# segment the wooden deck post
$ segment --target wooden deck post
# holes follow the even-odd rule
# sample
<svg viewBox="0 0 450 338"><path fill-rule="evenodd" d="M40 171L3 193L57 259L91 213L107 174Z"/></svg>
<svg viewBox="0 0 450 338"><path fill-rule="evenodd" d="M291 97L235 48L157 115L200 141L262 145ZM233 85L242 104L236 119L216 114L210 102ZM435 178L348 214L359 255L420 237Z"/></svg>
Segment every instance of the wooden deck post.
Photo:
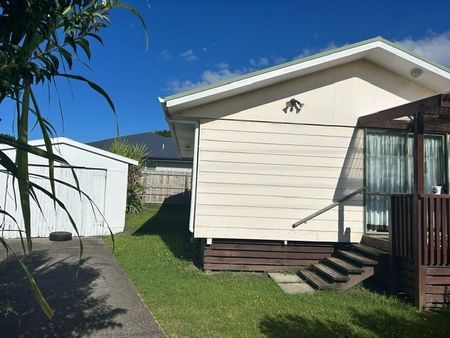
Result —
<svg viewBox="0 0 450 338"><path fill-rule="evenodd" d="M397 213L398 211L397 200L396 196L391 196L390 201L391 209L390 215L389 236L389 240L390 244L389 248L390 268L389 274L390 280L390 289L391 293L395 293L399 291L399 279L400 277L398 273L399 269L399 261L397 243L397 238L398 234L395 233L398 225L396 222L398 221L398 217Z"/></svg>
<svg viewBox="0 0 450 338"><path fill-rule="evenodd" d="M413 255L415 270L416 283L415 292L415 301L416 305L420 310L424 309L425 303L425 279L422 255L422 233L421 229L422 225L421 219L421 197L424 193L424 120L422 112L417 112L414 121L414 186L412 223Z"/></svg>

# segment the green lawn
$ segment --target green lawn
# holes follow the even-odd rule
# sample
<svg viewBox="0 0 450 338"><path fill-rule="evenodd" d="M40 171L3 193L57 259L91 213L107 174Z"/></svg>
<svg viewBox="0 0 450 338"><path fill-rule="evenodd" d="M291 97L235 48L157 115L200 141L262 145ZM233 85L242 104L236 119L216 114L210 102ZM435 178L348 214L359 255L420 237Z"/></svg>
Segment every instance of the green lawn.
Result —
<svg viewBox="0 0 450 338"><path fill-rule="evenodd" d="M450 312L443 312L423 314L396 298L378 294L359 287L346 291L319 292L313 295L286 295L265 275L247 273L243 274L223 273L206 274L194 267L191 261L195 260L196 247L190 244L187 222L187 211L183 208L167 206L160 208L148 206L143 214L127 217L126 233L115 237L116 245L115 255L168 336L177 337L353 337L437 337L450 336Z"/></svg>

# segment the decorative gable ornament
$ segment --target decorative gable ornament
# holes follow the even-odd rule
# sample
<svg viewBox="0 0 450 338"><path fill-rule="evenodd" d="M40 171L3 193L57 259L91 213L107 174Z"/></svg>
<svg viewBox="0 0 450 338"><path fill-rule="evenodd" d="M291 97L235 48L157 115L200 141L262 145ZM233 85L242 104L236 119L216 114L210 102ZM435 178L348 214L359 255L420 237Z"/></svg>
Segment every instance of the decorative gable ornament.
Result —
<svg viewBox="0 0 450 338"><path fill-rule="evenodd" d="M288 111L293 113L294 109L297 115L301 110L304 105L304 104L294 98L293 98L286 102L286 106L282 109L286 114Z"/></svg>

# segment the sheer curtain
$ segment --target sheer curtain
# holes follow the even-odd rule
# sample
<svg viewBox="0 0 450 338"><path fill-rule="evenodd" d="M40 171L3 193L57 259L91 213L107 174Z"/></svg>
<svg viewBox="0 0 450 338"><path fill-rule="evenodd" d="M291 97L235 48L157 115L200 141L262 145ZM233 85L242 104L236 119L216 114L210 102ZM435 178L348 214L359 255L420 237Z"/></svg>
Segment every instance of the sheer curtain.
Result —
<svg viewBox="0 0 450 338"><path fill-rule="evenodd" d="M389 218L389 205L390 199L388 194L393 193L407 193L412 192L412 168L413 161L412 156L412 138L408 137L404 134L372 131L367 133L366 164L366 186L367 222L368 230L386 231Z"/></svg>
<svg viewBox="0 0 450 338"><path fill-rule="evenodd" d="M366 200L367 214L366 219L368 230L381 231L388 231L390 199L389 193L413 193L413 138L411 134L386 131L368 131L366 141ZM425 193L431 193L433 185L445 185L445 173L443 136L426 135L424 143L425 153Z"/></svg>
<svg viewBox="0 0 450 338"><path fill-rule="evenodd" d="M432 193L432 187L438 185L444 186L446 184L445 175L445 151L442 136L427 135L424 142L425 154L425 175L424 179L425 189L425 193Z"/></svg>

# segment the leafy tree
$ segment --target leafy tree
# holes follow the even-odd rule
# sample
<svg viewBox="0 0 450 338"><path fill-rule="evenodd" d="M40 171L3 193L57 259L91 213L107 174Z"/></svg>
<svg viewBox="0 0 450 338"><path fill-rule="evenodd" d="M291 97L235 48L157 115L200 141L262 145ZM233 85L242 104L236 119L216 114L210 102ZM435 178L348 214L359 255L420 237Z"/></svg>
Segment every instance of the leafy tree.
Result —
<svg viewBox="0 0 450 338"><path fill-rule="evenodd" d="M127 9L136 15L145 27L145 23L139 13L127 3L116 0L0 0L0 104L8 99L14 101L16 106L15 117L17 134L13 137L6 135L0 135L0 143L14 147L17 151L15 160L10 159L4 152L0 151L0 164L3 174L11 175L18 185L18 199L21 206L25 237L22 241L24 254L30 253L32 249L30 204L35 202L40 208L40 203L35 192L40 191L66 212L76 233L78 229L68 209L56 194L55 183L63 184L77 190L82 194L74 170L73 175L76 183L72 185L58 180L54 177L54 168L55 162L70 166L65 159L55 154L52 148L51 139L55 134L55 129L42 113L35 92L36 85L45 84L53 84L59 77L83 82L105 98L114 113L115 109L112 100L100 86L82 76L71 72L75 63L80 62L80 57L83 53L89 61L91 57L91 41L102 42L99 32L110 24L109 16L112 9L119 7ZM47 159L49 168L48 175L51 189L47 189L33 181L28 169L29 154L40 156ZM53 315L53 311L46 301L24 263L16 257L42 310L50 319ZM45 150L28 145L28 134L33 124L37 126L45 142ZM12 311L7 304L0 302L0 310ZM0 236L0 242L6 250L10 250L6 241ZM7 217L12 217L7 210L0 210ZM83 251L82 243L80 239L80 258Z"/></svg>
<svg viewBox="0 0 450 338"><path fill-rule="evenodd" d="M144 202L143 199L144 188L142 184L142 177L146 159L148 155L148 150L147 146L143 144L131 143L125 140L118 138L116 138L111 144L108 150L112 152L138 161L138 166L129 166L128 175L127 200L127 208L126 206L127 213L139 213L142 211Z"/></svg>
<svg viewBox="0 0 450 338"><path fill-rule="evenodd" d="M171 131L166 129L161 130L157 129L158 130L153 131L153 133L164 137L171 137Z"/></svg>

